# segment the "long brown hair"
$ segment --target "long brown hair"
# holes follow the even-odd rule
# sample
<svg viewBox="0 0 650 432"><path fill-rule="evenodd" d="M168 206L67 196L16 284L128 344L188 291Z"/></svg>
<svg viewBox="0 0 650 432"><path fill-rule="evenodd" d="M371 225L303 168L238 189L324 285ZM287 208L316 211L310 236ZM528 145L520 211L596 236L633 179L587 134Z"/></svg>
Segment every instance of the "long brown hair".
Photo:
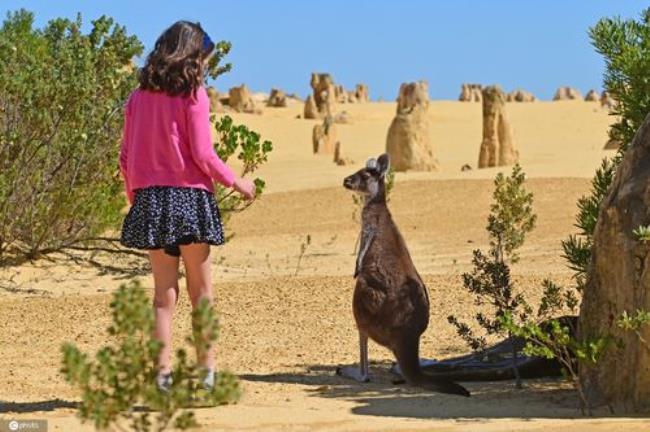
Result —
<svg viewBox="0 0 650 432"><path fill-rule="evenodd" d="M214 44L207 38L208 44L204 46L206 34L199 24L186 21L178 21L162 33L156 42L154 48L147 58L145 66L139 72L140 89L166 93L171 96L186 96L193 95L197 88L202 85L204 78L204 59L214 50Z"/></svg>

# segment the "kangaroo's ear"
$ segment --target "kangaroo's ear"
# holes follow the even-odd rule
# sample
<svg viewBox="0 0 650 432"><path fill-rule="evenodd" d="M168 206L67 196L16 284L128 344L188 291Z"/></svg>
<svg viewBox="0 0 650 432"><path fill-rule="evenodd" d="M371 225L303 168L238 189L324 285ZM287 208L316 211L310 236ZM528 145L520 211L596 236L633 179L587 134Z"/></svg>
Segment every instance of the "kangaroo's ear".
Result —
<svg viewBox="0 0 650 432"><path fill-rule="evenodd" d="M390 159L389 154L385 153L381 155L380 155L377 160L379 170L382 176L386 175L388 172L390 168Z"/></svg>
<svg viewBox="0 0 650 432"><path fill-rule="evenodd" d="M366 162L366 169L373 170L377 170L379 169L378 164L376 159L372 158Z"/></svg>

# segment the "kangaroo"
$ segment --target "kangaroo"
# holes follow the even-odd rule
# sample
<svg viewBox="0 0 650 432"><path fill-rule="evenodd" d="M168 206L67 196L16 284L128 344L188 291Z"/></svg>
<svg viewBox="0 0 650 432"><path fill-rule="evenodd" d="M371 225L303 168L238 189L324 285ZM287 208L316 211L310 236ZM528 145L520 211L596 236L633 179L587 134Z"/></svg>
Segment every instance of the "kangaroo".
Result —
<svg viewBox="0 0 650 432"><path fill-rule="evenodd" d="M466 396L471 396L465 388L455 382L426 375L421 371L419 356L419 340L429 323L429 300L426 288L412 261L404 240L392 218L386 203L385 178L390 162L388 154L383 154L377 158L368 160L366 167L345 178L343 184L345 188L357 192L364 198L361 237L354 275L356 283L353 299L353 311L359 333L360 353L360 367L351 366L337 369L337 374L353 378L360 382L368 382L368 337L391 350L395 356L407 383L431 391Z"/></svg>

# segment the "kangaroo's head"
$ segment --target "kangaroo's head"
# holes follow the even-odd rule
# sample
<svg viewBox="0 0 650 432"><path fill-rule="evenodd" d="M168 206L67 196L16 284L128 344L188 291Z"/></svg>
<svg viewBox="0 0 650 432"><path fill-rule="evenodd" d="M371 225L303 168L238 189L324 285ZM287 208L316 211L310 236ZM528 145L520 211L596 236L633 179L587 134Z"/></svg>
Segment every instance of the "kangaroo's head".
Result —
<svg viewBox="0 0 650 432"><path fill-rule="evenodd" d="M367 161L366 166L355 173L345 178L343 184L345 188L356 192L363 196L367 201L380 200L385 200L385 178L390 166L390 159L388 154L382 154L376 159L372 158Z"/></svg>

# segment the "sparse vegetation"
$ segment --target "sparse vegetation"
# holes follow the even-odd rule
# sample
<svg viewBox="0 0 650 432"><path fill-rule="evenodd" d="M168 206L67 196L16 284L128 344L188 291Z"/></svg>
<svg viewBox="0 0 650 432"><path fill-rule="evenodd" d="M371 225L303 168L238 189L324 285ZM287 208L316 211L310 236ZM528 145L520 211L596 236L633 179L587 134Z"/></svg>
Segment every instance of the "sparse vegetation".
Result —
<svg viewBox="0 0 650 432"><path fill-rule="evenodd" d="M594 48L605 58L606 66L604 87L618 103L611 113L619 118L610 129L610 138L621 144L615 158L603 160L592 181L591 194L578 199L578 213L576 217L576 226L579 231L562 243L565 257L576 281L575 290L562 289L547 281L538 316L549 315L568 309L575 313L579 300L579 296L585 288L587 272L591 259L591 250L601 202L607 195L614 178L617 168L634 136L650 110L650 83L645 72L650 65L650 9L646 9L641 16L641 20L622 20L618 18L603 18L589 31ZM583 411L592 412L576 371L581 362L595 363L612 341L611 335L592 335L582 334L578 340L576 330L557 319L553 319L545 330L533 321L519 325L506 316L503 323L515 333L528 339L526 352L559 360L578 391ZM630 330L638 329L648 318L639 311L633 318L624 311L618 322L619 327ZM641 226L633 232L639 241L646 242L650 237L649 227Z"/></svg>
<svg viewBox="0 0 650 432"><path fill-rule="evenodd" d="M512 335L509 328L504 327L501 318L507 315L524 321L530 312L530 308L521 294L517 293L510 277L510 264L519 261L518 249L524 244L525 236L535 227L536 217L532 210L533 196L524 187L525 175L520 166L515 165L509 178L499 173L494 181L495 187L487 228L490 238L490 249L487 255L478 249L474 251L472 261L474 268L472 272L463 274L464 287L475 296L475 305L480 306L490 305L491 309L490 315L480 312L475 315L476 322L485 330L487 335L502 334ZM481 350L486 348L486 340L484 336L476 335L469 325L458 320L454 315L449 315L448 322L455 326L459 335L474 350ZM517 387L522 387L516 363L516 352L512 352L512 358Z"/></svg>
<svg viewBox="0 0 650 432"><path fill-rule="evenodd" d="M307 249L311 244L311 235L308 234L303 242L301 243L300 248L300 253L299 253L295 271L293 276L297 276L300 270L301 266L302 259Z"/></svg>
<svg viewBox="0 0 650 432"><path fill-rule="evenodd" d="M252 131L244 125L236 125L230 116L225 116L215 122L218 139L215 145L215 149L220 158L226 162L235 157L242 165L241 177L252 174L263 164L267 161L268 155L273 149L272 143L267 140L262 141L259 133ZM232 213L244 211L252 202L244 200L239 194L220 185L216 185L215 192L223 220L226 224ZM266 183L261 178L255 178L256 191L258 195L262 193Z"/></svg>
<svg viewBox="0 0 650 432"><path fill-rule="evenodd" d="M610 137L621 144L617 160L625 152L650 110L650 82L647 77L646 71L650 68L650 7L640 13L640 19L603 18L593 27L588 31L591 41L597 52L603 56L606 66L603 83L605 88L618 104L611 113L618 118L610 130Z"/></svg>
<svg viewBox="0 0 650 432"><path fill-rule="evenodd" d="M638 240L642 242L646 242L650 240L650 226L640 226L632 232L636 236Z"/></svg>
<svg viewBox="0 0 650 432"><path fill-rule="evenodd" d="M68 382L80 390L82 399L77 412L83 421L92 421L97 429L103 429L126 422L135 431L162 430L173 424L177 428L184 429L196 425L194 414L188 407L195 406L212 406L237 401L240 393L237 379L228 372L219 372L212 390L206 390L201 387L202 370L198 364L190 361L184 348L177 351L178 362L172 372L173 383L169 392L161 392L157 387L155 379L157 375L155 362L161 347L160 343L151 336L154 323L153 313L147 295L136 281L122 286L114 295L111 305L113 323L108 330L108 335L115 340L114 344L103 347L96 353L94 362L70 342L62 346L63 362L62 372ZM197 358L201 358L218 337L218 324L211 305L204 299L192 313L193 334L188 340L197 350ZM155 421L151 419L152 410L156 412Z"/></svg>
<svg viewBox="0 0 650 432"><path fill-rule="evenodd" d="M125 99L137 82L131 59L142 52L142 44L124 28L105 15L93 21L89 33L83 34L81 15L74 20L60 18L52 20L42 29L34 29L34 15L24 10L9 13L0 30L0 184L0 262L6 261L8 255L36 258L46 253L97 238L121 220L121 210L124 206L123 187L117 171L117 161L123 120L121 109Z"/></svg>
<svg viewBox="0 0 650 432"><path fill-rule="evenodd" d="M564 252L563 256L566 260L570 269L574 271L577 292L582 292L586 279L586 273L591 257L591 251L594 231L596 226L600 204L606 195L613 178L618 161L604 159L592 180L591 195L582 197L577 201L578 212L575 225L578 229L578 234L570 235L568 239L562 242Z"/></svg>
<svg viewBox="0 0 650 432"><path fill-rule="evenodd" d="M594 47L605 59L604 87L618 103L611 113L618 118L609 131L610 137L621 144L617 153L612 159L604 159L593 177L591 194L578 199L578 212L576 219L577 234L571 236L563 242L564 254L570 268L574 270L578 290L583 291L587 267L591 258L592 237L597 223L599 206L606 195L620 161L639 128L650 111L650 82L647 78L647 71L650 66L650 7L642 12L640 20L613 18L603 18L588 32Z"/></svg>
<svg viewBox="0 0 650 432"><path fill-rule="evenodd" d="M232 67L232 63L227 63L223 65L220 65L222 61L229 53L233 45L228 41L221 40L215 44L215 50L210 59L208 63L208 67L206 69L206 75L213 79L217 79L221 75L231 71Z"/></svg>
<svg viewBox="0 0 650 432"><path fill-rule="evenodd" d="M107 233L119 226L125 204L122 180L116 168L123 122L122 107L128 95L138 85L133 57L142 53L143 47L139 40L105 15L94 21L88 34L83 34L80 14L74 21L62 18L52 20L42 29L35 29L33 13L22 10L9 14L0 29L0 121L0 266L13 258L35 259L52 252L75 249L108 252L124 252ZM261 142L258 134L226 117L216 122L219 139L215 146L221 158L237 157L243 165L243 175L249 175L265 162L273 146L267 141ZM232 212L244 210L247 206L239 196L218 185L217 198L226 223ZM228 41L216 43L216 49L205 75L214 78L232 69L230 64L219 66L232 47ZM265 182L255 178L258 194L262 191Z"/></svg>
<svg viewBox="0 0 650 432"><path fill-rule="evenodd" d="M578 373L579 364L587 362L596 363L611 341L608 336L578 339L576 326L577 320L570 316L560 316L564 313L569 312L576 315L579 301L574 291L557 285L549 280L544 280L543 285L543 295L535 315L530 314L524 317L514 317L512 313L508 312L499 318L501 325L513 335L521 337L527 341L522 353L531 356L538 356L550 359L556 359L560 364L566 375L578 392L582 412L591 414L591 409L582 387Z"/></svg>

